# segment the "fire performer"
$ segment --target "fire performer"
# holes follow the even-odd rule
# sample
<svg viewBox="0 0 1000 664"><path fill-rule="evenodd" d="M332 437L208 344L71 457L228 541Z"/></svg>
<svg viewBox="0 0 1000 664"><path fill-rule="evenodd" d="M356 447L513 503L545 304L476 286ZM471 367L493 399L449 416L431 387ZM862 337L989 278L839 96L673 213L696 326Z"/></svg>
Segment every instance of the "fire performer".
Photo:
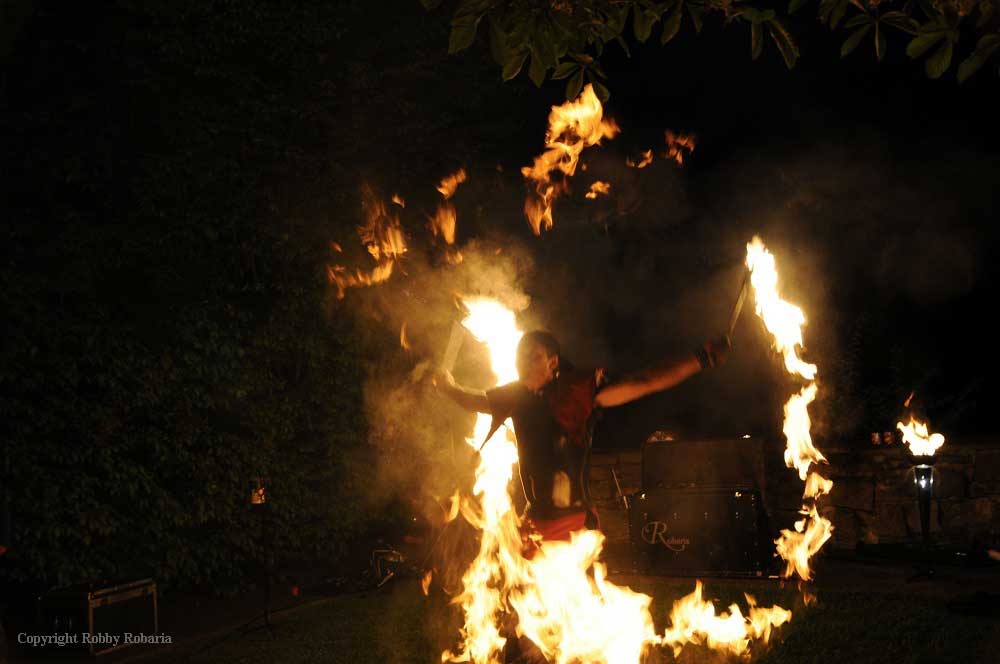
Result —
<svg viewBox="0 0 1000 664"><path fill-rule="evenodd" d="M597 513L588 496L589 456L596 413L602 408L618 406L673 387L701 371L723 363L730 347L728 336L708 342L683 359L661 363L615 381L609 381L603 369L585 370L576 369L563 359L556 338L548 332L532 331L523 335L516 350L516 364L519 380L487 391L471 389L457 385L449 371L440 368L431 379L439 391L467 410L492 415L492 423L487 442L508 417L512 419L517 442L520 479L528 502L526 530L541 536L543 541L568 540L571 533L586 528L598 528Z"/></svg>

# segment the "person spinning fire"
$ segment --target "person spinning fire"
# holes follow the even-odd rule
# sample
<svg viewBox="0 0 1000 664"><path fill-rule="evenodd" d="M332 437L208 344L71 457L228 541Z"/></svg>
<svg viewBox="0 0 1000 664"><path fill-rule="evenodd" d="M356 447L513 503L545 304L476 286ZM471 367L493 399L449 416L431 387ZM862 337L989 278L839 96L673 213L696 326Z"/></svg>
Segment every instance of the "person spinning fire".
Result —
<svg viewBox="0 0 1000 664"><path fill-rule="evenodd" d="M673 387L703 370L724 363L730 346L729 337L707 342L686 358L653 366L616 381L609 381L604 370L579 370L561 358L559 343L551 333L538 330L523 334L516 351L516 364L519 380L485 391L459 386L447 370L438 368L431 380L437 389L466 410L490 414L492 422L488 440L508 418L512 418L517 445L520 479L528 504L525 523L527 533L539 536L542 541L568 541L571 533L586 528L599 528L598 516L588 494L590 449L594 422L599 409L618 406Z"/></svg>

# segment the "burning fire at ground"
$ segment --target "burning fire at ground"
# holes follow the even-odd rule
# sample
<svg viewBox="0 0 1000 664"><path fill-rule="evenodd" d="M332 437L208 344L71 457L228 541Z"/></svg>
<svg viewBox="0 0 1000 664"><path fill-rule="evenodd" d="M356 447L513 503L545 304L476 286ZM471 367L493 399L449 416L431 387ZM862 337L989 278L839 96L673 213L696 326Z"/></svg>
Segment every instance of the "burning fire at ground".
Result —
<svg viewBox="0 0 1000 664"><path fill-rule="evenodd" d="M528 555L510 490L517 450L510 420L486 445L492 418L479 414L468 442L480 453L472 495L453 499L449 520L460 514L479 532L478 553L463 575L463 591L452 600L463 609L464 623L456 649L442 653L442 661L500 662L510 639L528 640L548 661L636 663L653 647L668 647L677 655L686 644L698 644L726 654L746 655L755 641L767 643L774 629L791 620L791 612L779 606L760 608L748 594L746 611L734 604L722 613L705 596L700 580L692 593L674 603L666 630L657 633L650 612L651 597L610 582L600 557L605 537L597 530L580 530L567 542L534 542ZM801 360L803 311L780 298L774 258L757 237L747 247L747 261L758 313L771 335L788 371L808 383L785 404L786 465L797 470L804 483L802 519L776 541L778 554L786 561L785 577L812 578L809 562L831 535L832 525L818 513L817 502L833 485L811 467L826 460L811 441L808 407L817 395L816 366ZM568 178L575 173L582 150L618 133L618 126L603 117L603 108L589 85L577 100L551 109L545 152L521 172L536 185L524 208L534 234L553 228L552 204L568 187ZM365 190L365 222L358 230L374 266L366 270L332 266L328 272L341 298L348 288L387 281L406 246L398 216ZM497 385L517 380L514 356L522 333L511 310L491 298L466 298L463 303L468 313L462 324L487 349ZM450 248L454 244L456 214L449 200L466 177L464 169L442 180L437 189L444 199L430 222L430 231ZM693 137L667 133L668 157L680 164L694 146ZM611 184L594 182L587 197L609 194ZM410 346L405 324L400 328L400 346ZM420 583L426 595L434 576L429 572ZM635 167L641 168L653 159L649 151ZM401 209L402 198L392 197Z"/></svg>
<svg viewBox="0 0 1000 664"><path fill-rule="evenodd" d="M746 615L736 604L718 615L712 602L704 599L700 581L691 594L674 603L668 629L657 635L649 609L652 598L608 581L606 567L599 560L604 538L600 531L584 530L573 534L569 542L541 542L536 554L526 558L518 517L508 493L518 452L508 422L503 436L495 436L482 449L472 499L463 500L461 511L470 524L481 530L479 553L464 575L464 591L453 601L461 606L466 619L458 649L442 654L443 661L499 662L508 639L526 636L549 661L561 663L580 662L638 663L645 651L654 646L671 647L676 654L688 643L703 644L713 649L740 655L747 653L753 640L767 641L775 628L791 619L791 612L780 607L760 608L749 595ZM492 370L500 383L516 379L515 350L521 335L513 313L491 298L465 301L469 314L462 324L489 349ZM469 444L478 449L490 430L490 416L479 414ZM505 617L512 608L517 621L516 635L504 630Z"/></svg>

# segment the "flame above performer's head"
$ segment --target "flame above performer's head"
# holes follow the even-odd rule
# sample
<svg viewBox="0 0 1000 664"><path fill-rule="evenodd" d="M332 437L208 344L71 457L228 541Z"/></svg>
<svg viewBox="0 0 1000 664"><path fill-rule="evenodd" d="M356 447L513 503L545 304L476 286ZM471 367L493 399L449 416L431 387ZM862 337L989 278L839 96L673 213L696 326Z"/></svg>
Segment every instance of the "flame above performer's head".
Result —
<svg viewBox="0 0 1000 664"><path fill-rule="evenodd" d="M614 121L603 119L603 106L589 83L577 99L552 108L549 117L549 127L545 138L546 150L534 160L533 164L521 169L525 178L534 182L535 190L526 200L524 210L527 218L535 234L539 235L542 230L550 230L553 225L552 206L555 200L568 189L568 178L575 174L581 152L587 147L597 144L603 139L615 136L620 131ZM554 179L553 172L558 174Z"/></svg>

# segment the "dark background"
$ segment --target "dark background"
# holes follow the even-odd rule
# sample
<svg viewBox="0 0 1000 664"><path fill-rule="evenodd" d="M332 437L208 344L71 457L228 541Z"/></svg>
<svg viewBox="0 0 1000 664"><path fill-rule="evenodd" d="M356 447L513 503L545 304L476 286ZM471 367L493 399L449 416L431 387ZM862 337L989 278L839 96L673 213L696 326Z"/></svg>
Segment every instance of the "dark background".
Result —
<svg viewBox="0 0 1000 664"><path fill-rule="evenodd" d="M455 414L407 392L422 439L382 425L385 395L398 388L421 355L438 352L451 317L450 295L495 268L504 288L530 296L522 323L554 330L573 361L626 371L689 349L722 330L737 292L746 241L759 232L777 255L787 298L807 311L806 358L820 365L820 397L812 411L818 441L866 445L868 432L893 429L907 394L949 440L992 435L996 347L992 319L997 292L995 204L999 171L995 68L985 68L970 82L930 81L897 45L879 66L867 44L841 62L839 40L804 16L795 27L804 57L788 72L773 48L751 63L748 34L710 22L699 37L687 28L668 47L637 46L629 59L610 46L606 60L612 96L605 109L624 129L617 139L583 154L588 166L556 208L556 228L536 239L520 214L526 190L518 171L542 149L548 108L564 100L559 82L536 89L523 77L504 85L482 42L458 56L447 56L447 11L425 12L418 2L168 2L43 3L9 2L1 42L0 117L5 145L0 300L7 322L0 361L4 477L16 528L4 575L52 582L152 571L167 582L226 585L262 552L260 524L245 510L246 483L260 474L272 478L278 546L286 557L335 560L351 541L372 528L428 469L440 467L430 435ZM635 447L658 427L693 436L779 432L782 402L798 386L783 374L751 309L745 310L730 363L670 392L607 413L597 434L599 447ZM385 199L397 191L409 202L402 220L415 248L390 283L336 300L325 279L331 241L354 245L364 183ZM455 199L464 266L449 272L422 228L437 199L435 182L461 165L470 173ZM665 128L697 134L697 147L681 169L661 158L642 172L624 167L625 157L661 145ZM465 348L457 374L468 382L485 381L474 346ZM581 195L594 177L613 182L614 198L591 203ZM399 323L417 310L410 355L399 348ZM443 488L463 473L441 472Z"/></svg>

